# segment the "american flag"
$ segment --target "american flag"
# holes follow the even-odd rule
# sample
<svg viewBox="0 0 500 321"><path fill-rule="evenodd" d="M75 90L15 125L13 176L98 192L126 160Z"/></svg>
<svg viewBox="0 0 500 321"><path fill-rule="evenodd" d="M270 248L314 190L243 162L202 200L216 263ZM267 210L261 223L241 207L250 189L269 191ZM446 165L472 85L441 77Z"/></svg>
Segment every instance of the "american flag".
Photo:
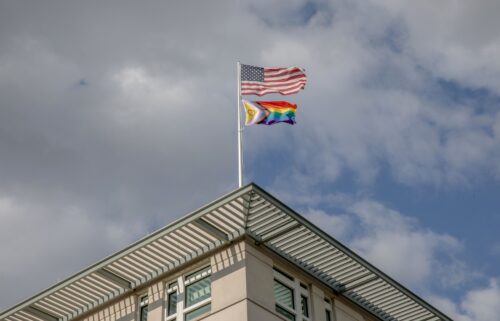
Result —
<svg viewBox="0 0 500 321"><path fill-rule="evenodd" d="M294 94L304 89L307 79L304 69L296 67L278 68L266 68L241 64L241 95L256 95L261 96L272 93L278 93L284 95Z"/></svg>

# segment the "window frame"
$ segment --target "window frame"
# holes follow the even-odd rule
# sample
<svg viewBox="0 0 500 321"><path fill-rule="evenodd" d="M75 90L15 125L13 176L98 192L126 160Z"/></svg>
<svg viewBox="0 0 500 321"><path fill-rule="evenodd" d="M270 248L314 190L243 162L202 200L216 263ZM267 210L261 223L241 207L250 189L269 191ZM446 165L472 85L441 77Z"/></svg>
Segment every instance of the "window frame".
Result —
<svg viewBox="0 0 500 321"><path fill-rule="evenodd" d="M333 300L329 299L331 298L324 298L325 312L325 318L327 314L328 314L330 318L329 320L327 319L326 321L334 321L335 319L333 312Z"/></svg>
<svg viewBox="0 0 500 321"><path fill-rule="evenodd" d="M273 281L276 281L289 288L292 290L294 309L281 304L275 300L275 304L286 311L290 313L295 316L295 321L311 321L312 318L311 313L311 303L309 291L309 287L306 283L302 282L298 279L291 276L282 270L277 268L273 268ZM302 312L302 297L305 297L309 316L305 316ZM288 319L287 317L277 311L276 311L282 318Z"/></svg>
<svg viewBox="0 0 500 321"><path fill-rule="evenodd" d="M188 307L186 307L187 299L187 294L186 290L187 286L193 283L212 276L210 265L205 267L197 269L192 272L185 273L173 280L166 282L166 293L165 298L166 302L165 317L165 321L185 321L186 316L187 314L212 303L212 295L207 298ZM169 310L170 304L169 300L170 294L175 293L177 294L176 313L169 315ZM210 289L213 283L210 280ZM201 314L205 315L206 313Z"/></svg>
<svg viewBox="0 0 500 321"><path fill-rule="evenodd" d="M176 281L167 283L166 292L166 307L165 311L166 315L166 320L176 319L175 318L177 314L178 310L179 301L183 301L179 299L179 284L177 280ZM169 315L170 303L170 295L172 294L175 293L176 295L176 303L175 305L176 309L174 313L170 314Z"/></svg>
<svg viewBox="0 0 500 321"><path fill-rule="evenodd" d="M149 312L149 297L147 293L142 293L144 294L138 295L137 303L138 309L137 308L138 314L138 320L141 321L147 321ZM146 313L146 320L143 320L142 317L142 312L144 307L148 308L147 312Z"/></svg>

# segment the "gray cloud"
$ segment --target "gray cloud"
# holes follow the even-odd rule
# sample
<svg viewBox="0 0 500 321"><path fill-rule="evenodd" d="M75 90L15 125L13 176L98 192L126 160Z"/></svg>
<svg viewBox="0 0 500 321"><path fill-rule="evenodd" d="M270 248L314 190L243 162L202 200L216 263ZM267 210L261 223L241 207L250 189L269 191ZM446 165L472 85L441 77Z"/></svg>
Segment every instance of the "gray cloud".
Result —
<svg viewBox="0 0 500 321"><path fill-rule="evenodd" d="M1 269L0 309L6 307L179 216L236 186L235 61L266 65L298 65L306 67L309 78L307 90L291 99L300 105L299 125L292 130L283 127L245 131L246 162L258 169L269 154L296 149L279 175L270 178L276 188L311 190L322 183L335 181L346 172L353 173L362 187L376 180L385 165L397 182L409 185L455 186L468 183L489 171L499 174L500 114L492 109L479 114L472 103L447 103L435 89L440 79L448 79L466 87L485 87L495 95L500 95L496 29L467 29L467 37L457 37L463 32L460 21L497 23L491 17L491 4L483 1L471 8L461 0L459 10L446 10L446 21L441 23L433 1L403 6L393 1L350 2L340 1L247 2L217 1L206 2L124 1L34 1L12 2L0 2L0 224L0 251L7 262ZM341 217L338 223L347 228L349 219ZM435 244L447 243L436 235ZM25 285L16 281L23 276Z"/></svg>

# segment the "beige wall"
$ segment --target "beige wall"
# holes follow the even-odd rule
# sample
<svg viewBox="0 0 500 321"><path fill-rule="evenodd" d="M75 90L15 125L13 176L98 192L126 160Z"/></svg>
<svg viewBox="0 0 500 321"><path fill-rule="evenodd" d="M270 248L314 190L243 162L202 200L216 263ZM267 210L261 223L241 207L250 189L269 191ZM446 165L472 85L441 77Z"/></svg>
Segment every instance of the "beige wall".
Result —
<svg viewBox="0 0 500 321"><path fill-rule="evenodd" d="M202 261L197 262L188 267L174 273L155 283L137 291L133 294L112 303L100 310L80 320L85 321L138 321L138 315L137 301L139 297L147 293L149 300L149 308L148 321L165 321L165 283L174 280L177 276L187 273L209 262L212 268L212 304L211 312L197 320L210 321L287 321L275 312L275 305L273 287L273 266L277 266L309 286L310 292L310 308L312 321L326 321L324 297L328 297L333 303L333 321L367 321L375 320L358 307L344 299L335 297L332 291L310 276L267 250L254 245L252 240L247 239L231 245Z"/></svg>

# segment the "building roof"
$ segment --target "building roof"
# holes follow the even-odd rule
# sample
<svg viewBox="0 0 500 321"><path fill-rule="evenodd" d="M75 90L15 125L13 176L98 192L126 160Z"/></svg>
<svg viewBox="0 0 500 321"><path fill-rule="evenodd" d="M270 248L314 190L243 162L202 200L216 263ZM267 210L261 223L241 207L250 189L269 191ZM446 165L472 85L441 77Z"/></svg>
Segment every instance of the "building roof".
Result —
<svg viewBox="0 0 500 321"><path fill-rule="evenodd" d="M0 320L11 321L69 321L95 310L110 301L167 274L171 271L245 236L252 238L258 244L269 249L316 278L340 295L382 320L389 321L447 321L451 319L359 256L258 186L252 183L228 194L151 234L135 243L36 295L1 313Z"/></svg>

